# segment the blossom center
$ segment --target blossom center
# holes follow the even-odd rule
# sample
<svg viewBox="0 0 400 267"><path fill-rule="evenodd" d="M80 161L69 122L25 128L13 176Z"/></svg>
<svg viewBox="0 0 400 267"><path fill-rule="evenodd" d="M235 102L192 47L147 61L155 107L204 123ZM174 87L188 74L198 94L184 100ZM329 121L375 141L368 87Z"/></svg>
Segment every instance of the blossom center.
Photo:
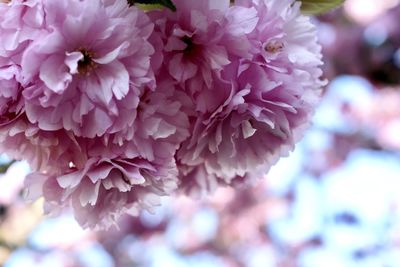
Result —
<svg viewBox="0 0 400 267"><path fill-rule="evenodd" d="M265 46L264 50L270 53L276 53L281 52L284 48L285 46L283 42L279 41L271 41Z"/></svg>
<svg viewBox="0 0 400 267"><path fill-rule="evenodd" d="M93 53L85 49L79 49L79 51L83 54L83 58L82 59L78 61L78 73L81 74L87 74L95 68L96 68L97 64L93 61Z"/></svg>
<svg viewBox="0 0 400 267"><path fill-rule="evenodd" d="M182 51L185 53L189 54L194 51L195 46L192 40L189 36L183 36L180 40L186 44L186 48Z"/></svg>

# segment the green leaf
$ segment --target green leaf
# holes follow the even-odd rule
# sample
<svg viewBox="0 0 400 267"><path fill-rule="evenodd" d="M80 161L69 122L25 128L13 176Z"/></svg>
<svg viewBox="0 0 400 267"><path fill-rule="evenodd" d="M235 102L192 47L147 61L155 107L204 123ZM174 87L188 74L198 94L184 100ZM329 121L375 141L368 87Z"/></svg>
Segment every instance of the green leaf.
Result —
<svg viewBox="0 0 400 267"><path fill-rule="evenodd" d="M176 11L176 7L175 6L171 0L128 0L128 4L132 5L134 4L138 4L139 7L144 9L145 10L149 10L161 7L166 7L172 10L172 11Z"/></svg>
<svg viewBox="0 0 400 267"><path fill-rule="evenodd" d="M325 13L336 7L340 6L346 0L301 0L302 4L301 9L304 14L309 14L316 15Z"/></svg>
<svg viewBox="0 0 400 267"><path fill-rule="evenodd" d="M12 164L15 163L15 160L12 161L8 163L0 164L0 173L5 173Z"/></svg>
<svg viewBox="0 0 400 267"><path fill-rule="evenodd" d="M136 4L137 7L145 11L149 11L157 9L161 9L165 7L164 6L159 4Z"/></svg>

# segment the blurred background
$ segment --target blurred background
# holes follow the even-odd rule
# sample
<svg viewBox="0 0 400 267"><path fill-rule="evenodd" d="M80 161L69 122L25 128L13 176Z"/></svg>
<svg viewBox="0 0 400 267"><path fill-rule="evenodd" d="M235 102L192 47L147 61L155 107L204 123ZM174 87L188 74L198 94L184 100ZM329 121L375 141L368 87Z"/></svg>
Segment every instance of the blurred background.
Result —
<svg viewBox="0 0 400 267"><path fill-rule="evenodd" d="M400 0L347 0L343 7L315 19L323 48L326 78L331 81L326 89L324 99L315 114L313 125L291 156L283 159L257 184L240 189L221 188L209 196L197 200L184 197L165 198L163 206L157 209L155 214L144 213L138 218L127 217L122 219L118 229L114 228L107 232L93 232L81 229L68 212L57 218L42 217L42 202L30 204L24 202L23 178L30 170L25 162L12 162L4 156L0 157L0 266L9 267L49 266L54 267L295 267L400 267Z"/></svg>

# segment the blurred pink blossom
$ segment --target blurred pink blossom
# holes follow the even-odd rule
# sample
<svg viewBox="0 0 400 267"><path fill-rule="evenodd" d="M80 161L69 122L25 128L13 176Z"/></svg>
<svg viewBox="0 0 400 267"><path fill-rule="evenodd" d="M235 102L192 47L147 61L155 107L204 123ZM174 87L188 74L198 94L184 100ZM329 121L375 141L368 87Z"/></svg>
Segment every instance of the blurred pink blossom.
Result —
<svg viewBox="0 0 400 267"><path fill-rule="evenodd" d="M350 110L351 114L361 127L366 131L368 135L372 134L380 145L387 149L400 150L400 139L398 135L400 128L400 108L398 103L400 102L400 94L397 88L386 88L384 89L378 90L371 94L368 102L363 105L351 105Z"/></svg>

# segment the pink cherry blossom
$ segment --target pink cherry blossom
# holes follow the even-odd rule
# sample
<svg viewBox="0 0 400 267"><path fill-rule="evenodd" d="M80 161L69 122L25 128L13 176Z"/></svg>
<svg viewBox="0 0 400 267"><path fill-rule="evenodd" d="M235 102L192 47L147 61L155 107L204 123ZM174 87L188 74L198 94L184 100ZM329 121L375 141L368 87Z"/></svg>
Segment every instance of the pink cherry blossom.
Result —
<svg viewBox="0 0 400 267"><path fill-rule="evenodd" d="M89 227L95 229L108 229L122 215L127 213L133 215L144 209L151 211L154 206L160 204L160 196L169 195L178 187L178 172L175 162L174 155L179 145L188 135L189 122L186 114L181 111L182 104L177 100L186 98L176 90L169 80L159 82L159 90L153 91L147 88L140 94L141 101L137 109L137 116L134 123L135 131L122 133L126 136L131 136L132 142L119 143L117 134L109 136L113 142L107 142L102 137L90 138L76 137L76 144L71 144L63 154L57 155L61 162L56 163L57 168L49 168L44 171L34 173L27 177L26 183L31 200L44 194L45 200L45 209L47 213L56 214L71 204L77 221L84 227ZM45 133L62 133L62 129L57 131L48 131ZM55 149L61 149L64 145L60 144Z"/></svg>
<svg viewBox="0 0 400 267"><path fill-rule="evenodd" d="M44 196L46 213L55 214L70 206L82 227L100 229L110 228L123 213L136 214L144 209L149 211L160 202L160 196L170 195L177 190L190 194L202 194L222 185L238 186L250 183L262 176L280 157L288 155L307 127L320 96L320 90L324 83L321 79L321 54L314 27L307 17L300 14L298 3L293 0L238 0L233 4L227 0L215 1L175 0L176 12L166 9L146 13L122 0L25 0L0 2L0 126L0 150L17 159L27 160L31 165L33 173L27 177L26 184L31 199Z"/></svg>
<svg viewBox="0 0 400 267"><path fill-rule="evenodd" d="M29 84L25 89L23 93L26 102L25 107L27 116L32 123L37 123L40 129L50 131L64 129L72 132L77 136L92 138L117 133L132 126L136 116L136 110L139 100L139 89L145 85L153 87L155 83L150 57L154 54L155 50L148 39L152 32L153 25L144 13L135 7L128 8L126 1L79 1L75 0L63 1L43 0L45 15L45 29L24 52L22 60L22 71L25 84Z"/></svg>
<svg viewBox="0 0 400 267"><path fill-rule="evenodd" d="M110 156L112 152L104 153L98 157L91 157L80 170L71 165L69 171L61 175L51 175L44 173L33 173L27 177L26 182L29 189L29 198L34 199L43 195L46 201L45 206L45 212L56 215L64 206L72 205L77 221L84 227L89 227L95 229L108 229L123 214L137 215L143 208L152 211L154 206L160 204L160 196L171 194L177 188L177 170L173 157L162 151L164 148L161 143L159 147L160 151L156 159L150 161L132 155L128 158L114 154L114 158Z"/></svg>
<svg viewBox="0 0 400 267"><path fill-rule="evenodd" d="M312 114L320 96L321 88L324 83L320 79L322 72L320 68L321 62L320 47L317 43L315 29L307 17L300 14L299 4L292 1L249 1L237 1L237 5L256 9L259 17L255 30L247 34L243 33L251 43L252 58L233 62L222 74L222 78L231 82L220 85L216 91L204 98L197 100L205 102L211 98L215 105L212 112L208 112L198 116L190 139L185 141L177 155L180 163L192 167L198 166L212 177L218 177L221 182L229 182L238 177L243 177L261 169L265 172L283 156L287 156L308 126Z"/></svg>
<svg viewBox="0 0 400 267"><path fill-rule="evenodd" d="M67 166L69 162L73 159L78 162L81 154L80 148L76 143L75 137L72 134L62 130L49 132L39 129L36 124L32 124L27 118L25 112L24 100L22 94L24 87L20 84L21 76L21 67L0 56L0 150L15 159L22 160L26 160L30 163L33 170L47 171L52 170L60 171L60 166Z"/></svg>
<svg viewBox="0 0 400 267"><path fill-rule="evenodd" d="M249 56L248 52L249 44L245 36L239 36L233 29L240 24L244 31L250 31L256 24L255 12L250 12L246 16L241 18L232 16L228 18L230 1L226 0L217 1L207 0L203 1L189 0L178 0L174 2L177 8L176 13L169 10L157 11L153 11L150 15L157 27L156 31L160 34L165 43L164 48L165 57L164 64L169 74L189 92L194 95L202 90L212 89L214 86L214 80L220 78L221 72L231 61L235 57L244 57ZM251 21L246 24L242 21Z"/></svg>

